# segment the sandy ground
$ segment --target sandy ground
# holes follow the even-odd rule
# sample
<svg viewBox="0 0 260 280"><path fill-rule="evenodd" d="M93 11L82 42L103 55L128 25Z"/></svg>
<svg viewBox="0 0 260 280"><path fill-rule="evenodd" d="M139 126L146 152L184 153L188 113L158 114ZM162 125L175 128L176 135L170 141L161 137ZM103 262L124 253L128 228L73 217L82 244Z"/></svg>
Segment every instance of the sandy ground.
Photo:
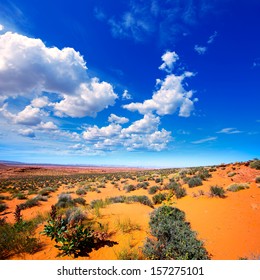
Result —
<svg viewBox="0 0 260 280"><path fill-rule="evenodd" d="M177 207L185 212L187 220L191 223L192 229L198 233L198 238L204 241L205 247L211 255L211 259L224 260L235 260L242 257L255 258L259 258L260 254L260 187L255 182L255 178L260 175L260 171L251 168L243 165L230 165L225 168L218 168L207 181L203 181L203 185L195 188L188 188L187 184L182 185L187 189L188 196L178 199L174 198L171 202L173 207ZM105 246L91 252L88 257L79 257L79 259L91 259L95 260L108 259L117 259L119 254L123 250L131 250L139 254L149 232L149 214L154 210L150 207L136 203L131 204L112 204L101 209L99 217L95 217L94 213L89 210L88 215L94 218L96 222L100 222L108 225L109 239L117 243L110 247ZM44 246L42 250L32 255L26 254L19 256L15 256L14 259L73 259L70 257L57 257L58 251L54 246L56 243L40 233L43 229L43 223L36 231L36 236L40 238ZM100 189L102 193L91 192L87 193L84 197L88 203L94 199L98 199L121 195L146 195L151 198L147 190L141 189L128 193L123 190L122 185L120 190L108 182L105 189ZM50 211L50 207L57 202L57 196L61 193L67 190L65 186L61 186L54 194L53 192L47 202L41 202L40 206L24 210L22 213L24 219L29 219L37 215L37 213L46 213ZM210 186L218 185L225 189L231 184L236 182L241 183L248 183L251 188L237 192L226 192L226 198L217 198L209 196L209 192ZM117 222L126 220L130 220L134 224L139 228L128 233L123 233L118 229ZM9 206L6 216L8 221L14 222L13 212L16 205L21 203L21 200L14 199L6 202ZM232 171L237 173L230 178L227 174ZM137 182L129 179L128 184ZM75 189L69 189L73 192L79 187L75 185ZM149 187L156 185L153 180ZM78 196L74 193L72 193L73 198ZM200 191L203 191L203 196Z"/></svg>

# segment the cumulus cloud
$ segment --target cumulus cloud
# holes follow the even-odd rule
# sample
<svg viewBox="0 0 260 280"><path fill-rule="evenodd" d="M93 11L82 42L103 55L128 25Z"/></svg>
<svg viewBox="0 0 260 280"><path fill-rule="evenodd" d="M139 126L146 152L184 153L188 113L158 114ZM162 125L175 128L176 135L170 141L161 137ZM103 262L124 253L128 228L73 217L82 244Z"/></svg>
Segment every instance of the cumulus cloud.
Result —
<svg viewBox="0 0 260 280"><path fill-rule="evenodd" d="M26 128L28 129L20 129L18 130L18 134L25 137L34 138L36 137L34 131L32 129Z"/></svg>
<svg viewBox="0 0 260 280"><path fill-rule="evenodd" d="M41 122L37 127L38 129L43 130L56 130L58 129L57 124L56 126L53 122L49 121L47 122Z"/></svg>
<svg viewBox="0 0 260 280"><path fill-rule="evenodd" d="M1 23L0 25L0 31L3 31L4 29L4 27Z"/></svg>
<svg viewBox="0 0 260 280"><path fill-rule="evenodd" d="M91 127L88 127L83 133L83 138L88 141L98 140L108 138L115 137L113 136L119 135L120 132L122 128L120 125L112 123L112 124L109 125L104 127L99 128L99 127L95 125Z"/></svg>
<svg viewBox="0 0 260 280"><path fill-rule="evenodd" d="M134 122L128 127L124 129L122 129L122 133L123 135L128 134L144 134L144 133L148 134L152 132L153 131L157 130L158 126L160 123L160 118L155 116L151 114L148 114L144 115L143 119L138 120Z"/></svg>
<svg viewBox="0 0 260 280"><path fill-rule="evenodd" d="M124 117L120 117L114 114L111 114L108 119L109 122L114 123L120 124L124 124L130 121L129 120L129 119Z"/></svg>
<svg viewBox="0 0 260 280"><path fill-rule="evenodd" d="M31 105L27 105L24 109L17 114L14 114L8 111L7 108L8 104L6 102L3 107L0 109L0 113L7 119L15 124L20 124L25 125L34 126L40 123L41 122L41 118L44 113L38 108L32 107Z"/></svg>
<svg viewBox="0 0 260 280"><path fill-rule="evenodd" d="M183 87L183 81L185 78L193 76L194 74L190 72L186 72L179 76L173 74L167 75L163 81L157 82L157 84L161 87L153 94L152 99L145 100L143 103L132 103L122 106L131 111L137 111L141 114L146 114L150 113L154 111L159 115L164 116L162 115L172 114L179 110L179 116L185 117L189 117L191 112L194 108L194 104L198 99L192 100L193 92L192 90L188 91Z"/></svg>
<svg viewBox="0 0 260 280"><path fill-rule="evenodd" d="M169 73L172 72L174 64L179 58L179 57L176 52L172 51L174 52L167 51L166 53L161 56L163 57L161 57L163 61L162 65L159 66L160 71L161 70L164 70Z"/></svg>
<svg viewBox="0 0 260 280"><path fill-rule="evenodd" d="M112 85L106 82L101 82L96 78L92 78L89 84L85 83L82 83L77 90L75 96L64 94L64 99L59 102L53 104L55 111L55 115L62 117L62 116L79 117L89 116L96 117L97 113L110 106L114 105L117 95L114 93Z"/></svg>
<svg viewBox="0 0 260 280"><path fill-rule="evenodd" d="M113 123L107 126L99 128L99 127L95 125L87 128L83 133L83 138L88 142L93 142L94 149L102 150L105 151L119 149L123 148L129 151L133 151L139 149L143 149L156 151L160 151L166 148L168 144L171 140L171 132L167 131L164 129L158 131L158 127L160 123L160 119L152 114L148 114L141 119L134 122L126 128L124 128L118 124Z"/></svg>
<svg viewBox="0 0 260 280"><path fill-rule="evenodd" d="M194 49L199 55L202 55L206 53L207 49L207 47L203 46L196 45L195 44Z"/></svg>
<svg viewBox="0 0 260 280"><path fill-rule="evenodd" d="M217 132L217 133L230 134L235 134L242 133L242 131L240 131L235 128L223 128L223 129Z"/></svg>
<svg viewBox="0 0 260 280"><path fill-rule="evenodd" d="M0 88L0 95L7 97L9 96L14 97L21 95L25 97L31 98L36 94L40 94L41 92L54 93L58 94L61 101L53 104L55 110L57 115L62 116L80 117L89 116L94 116L102 110L113 104L117 96L113 91L112 87L109 83L101 82L96 78L90 79L87 74L87 70L86 63L81 55L72 48L64 48L61 50L55 47L48 47L39 39L30 38L16 33L8 32L0 36L0 75L1 79ZM45 106L44 99L34 99L32 104L36 107Z"/></svg>

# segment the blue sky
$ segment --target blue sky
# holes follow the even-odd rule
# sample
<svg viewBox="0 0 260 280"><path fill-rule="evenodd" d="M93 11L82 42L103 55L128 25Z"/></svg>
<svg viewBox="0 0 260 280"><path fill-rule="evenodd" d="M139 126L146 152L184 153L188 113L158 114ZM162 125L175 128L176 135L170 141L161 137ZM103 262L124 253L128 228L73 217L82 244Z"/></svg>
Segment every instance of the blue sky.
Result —
<svg viewBox="0 0 260 280"><path fill-rule="evenodd" d="M260 22L259 18L260 4L258 0L203 0L161 1L157 0L107 1L101 0L89 1L41 1L36 5L33 0L13 1L1 0L0 5L0 159L37 163L82 164L170 167L204 165L247 160L260 156L260 117L259 112L260 90Z"/></svg>

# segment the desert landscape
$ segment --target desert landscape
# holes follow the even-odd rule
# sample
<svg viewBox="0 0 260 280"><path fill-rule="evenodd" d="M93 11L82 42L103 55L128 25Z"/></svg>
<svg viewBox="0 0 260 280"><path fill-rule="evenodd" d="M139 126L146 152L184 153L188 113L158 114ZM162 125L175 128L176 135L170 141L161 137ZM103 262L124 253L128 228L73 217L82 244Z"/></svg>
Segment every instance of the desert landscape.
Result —
<svg viewBox="0 0 260 280"><path fill-rule="evenodd" d="M19 165L0 164L0 259L50 260L61 259L111 260L122 259L204 259L223 260L260 259L260 161L256 159L245 162L239 162L212 166L183 168L153 169L63 166Z"/></svg>

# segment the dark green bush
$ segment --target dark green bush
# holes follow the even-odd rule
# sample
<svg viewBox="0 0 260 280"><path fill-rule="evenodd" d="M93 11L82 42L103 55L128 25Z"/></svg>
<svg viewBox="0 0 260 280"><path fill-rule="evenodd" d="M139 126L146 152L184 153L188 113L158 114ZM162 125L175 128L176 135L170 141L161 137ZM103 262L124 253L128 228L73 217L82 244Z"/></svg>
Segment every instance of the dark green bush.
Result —
<svg viewBox="0 0 260 280"><path fill-rule="evenodd" d="M260 170L260 160L255 160L251 162L250 162L249 166L252 168L259 170Z"/></svg>
<svg viewBox="0 0 260 280"><path fill-rule="evenodd" d="M29 208L33 208L32 207L40 205L39 200L36 198L31 198L33 199L28 199L26 202L19 205L22 210Z"/></svg>
<svg viewBox="0 0 260 280"><path fill-rule="evenodd" d="M0 212L1 212L5 211L8 207L6 204L6 203L1 202L0 205Z"/></svg>
<svg viewBox="0 0 260 280"><path fill-rule="evenodd" d="M224 198L225 196L225 189L224 191L223 187L215 186L211 186L210 189L210 196L215 197L219 197Z"/></svg>
<svg viewBox="0 0 260 280"><path fill-rule="evenodd" d="M161 193L154 195L152 198L154 204L159 204L163 202L165 199L166 201L166 194L164 193Z"/></svg>
<svg viewBox="0 0 260 280"><path fill-rule="evenodd" d="M148 193L151 194L155 194L160 188L157 186L153 186L149 188Z"/></svg>
<svg viewBox="0 0 260 280"><path fill-rule="evenodd" d="M143 249L143 253L147 259L158 260L168 260L172 259L177 260L202 260L209 259L209 255L203 246L202 242L196 239L196 233L191 230L189 223L185 221L185 216L184 212L176 208L168 206L162 206L152 211L149 224L151 233L153 236L153 238L147 238L146 242Z"/></svg>
<svg viewBox="0 0 260 280"><path fill-rule="evenodd" d="M100 239L106 236L102 233L98 232L94 232L91 226L84 226L82 222L83 218L81 213L72 212L68 213L67 211L67 217L63 217L57 214L57 207L53 206L50 214L50 218L44 228L43 234L44 234L55 240L57 244L54 246L61 251L61 255L74 255L74 257L84 254L86 254L94 248L99 241L105 241Z"/></svg>
<svg viewBox="0 0 260 280"><path fill-rule="evenodd" d="M191 188L198 186L201 186L202 185L202 181L201 178L197 177L193 177L189 179L188 182L188 186Z"/></svg>
<svg viewBox="0 0 260 280"><path fill-rule="evenodd" d="M80 188L76 190L76 194L79 195L85 195L87 193L85 189L81 188Z"/></svg>
<svg viewBox="0 0 260 280"><path fill-rule="evenodd" d="M134 185L128 184L126 184L123 188L126 192L127 193L135 190L136 189Z"/></svg>
<svg viewBox="0 0 260 280"><path fill-rule="evenodd" d="M72 198L70 194L62 193L58 196L58 202L56 203L56 207L61 208L67 208L73 206L75 206L76 203Z"/></svg>
<svg viewBox="0 0 260 280"><path fill-rule="evenodd" d="M36 225L33 221L24 221L20 220L20 221L14 224L4 222L0 223L0 259L8 259L16 254L27 253L32 254L38 251L42 247L40 242L37 238L31 237L33 236Z"/></svg>
<svg viewBox="0 0 260 280"><path fill-rule="evenodd" d="M178 187L174 189L174 193L177 199L179 199L186 196L187 194L186 189L182 187L178 186L180 187Z"/></svg>

